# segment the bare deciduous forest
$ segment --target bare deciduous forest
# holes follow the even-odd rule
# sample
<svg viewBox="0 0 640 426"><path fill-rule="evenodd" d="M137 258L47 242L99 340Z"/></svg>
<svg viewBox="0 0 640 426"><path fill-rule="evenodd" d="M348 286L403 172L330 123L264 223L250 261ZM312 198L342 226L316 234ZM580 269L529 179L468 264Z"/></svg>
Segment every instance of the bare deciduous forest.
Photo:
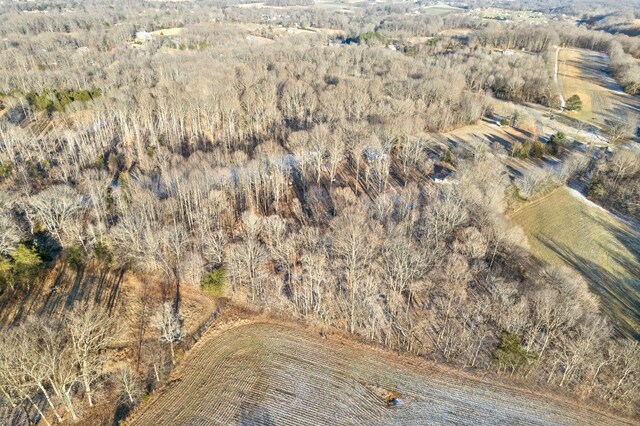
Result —
<svg viewBox="0 0 640 426"><path fill-rule="evenodd" d="M527 237L509 214L566 184L632 223L640 219L640 163L639 136L640 46L638 1L625 10L615 10L615 2L562 2L556 9L541 1L508 2L508 6L483 0L462 8L418 3L332 3L282 0L257 4L220 1L90 1L77 3L61 1L0 3L0 424L117 424L170 382L172 372L225 306L233 306L348 334L366 343L409 354L632 417L637 416L640 399L640 317L624 325L606 313L607 296L594 292L588 279L573 268L541 261L530 253ZM601 125L578 120L566 106L558 76L558 50L565 47L594 51L606 58L607 89L621 100ZM481 128L484 135L455 139L456 130ZM543 119L569 130L548 134ZM512 141L492 131L518 131ZM638 312L638 288L628 310ZM621 236L622 245L636 244L635 236ZM603 99L583 99L601 108Z"/></svg>

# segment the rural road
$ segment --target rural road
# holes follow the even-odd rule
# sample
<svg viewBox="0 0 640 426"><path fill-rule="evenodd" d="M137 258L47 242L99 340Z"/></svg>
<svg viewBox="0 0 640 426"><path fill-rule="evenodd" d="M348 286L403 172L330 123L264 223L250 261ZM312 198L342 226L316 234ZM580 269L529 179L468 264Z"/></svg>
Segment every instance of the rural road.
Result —
<svg viewBox="0 0 640 426"><path fill-rule="evenodd" d="M559 53L561 48L557 46L556 51L555 66L554 79L554 80L558 89L561 104L560 106L560 110L564 110L564 109L566 105L564 97L559 82L558 73L559 75Z"/></svg>

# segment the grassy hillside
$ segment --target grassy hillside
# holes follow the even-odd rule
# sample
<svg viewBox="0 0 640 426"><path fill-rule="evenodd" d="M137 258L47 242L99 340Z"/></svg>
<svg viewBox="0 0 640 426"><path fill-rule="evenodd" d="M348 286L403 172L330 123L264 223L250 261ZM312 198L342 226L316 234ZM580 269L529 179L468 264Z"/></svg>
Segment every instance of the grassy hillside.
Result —
<svg viewBox="0 0 640 426"><path fill-rule="evenodd" d="M538 395L478 380L459 373L451 373L427 364L420 364L332 337L324 339L290 326L260 323L243 325L205 337L184 360L184 367L170 387L144 407L142 412L131 423L135 425L186 424L273 424L284 425L349 424L353 425L392 424L474 424L534 424L541 425L584 424L620 424L620 420L610 418L585 408L546 399ZM380 396L386 389L400 392L400 404L388 408Z"/></svg>
<svg viewBox="0 0 640 426"><path fill-rule="evenodd" d="M572 117L601 126L612 120L616 119L626 112L637 110L639 104L638 98L624 93L622 88L612 77L607 70L609 62L606 55L592 51L580 49L562 48L559 54L559 76L563 94L565 99L577 94L582 102L582 111L567 113Z"/></svg>
<svg viewBox="0 0 640 426"><path fill-rule="evenodd" d="M640 233L629 225L584 198L576 191L561 187L546 197L535 202L516 212L512 217L523 229L528 237L533 254L543 261L553 264L566 264L581 273L591 283L593 290L601 296L603 310L611 317L621 331L640 338Z"/></svg>
<svg viewBox="0 0 640 426"><path fill-rule="evenodd" d="M573 114L583 120L590 120L594 118L595 109L603 107L597 100L606 99L606 89L595 81L588 79L587 71L583 63L582 52L577 49L561 49L559 59L559 72L562 83L563 93L565 100L574 95L578 95L582 101L582 110Z"/></svg>

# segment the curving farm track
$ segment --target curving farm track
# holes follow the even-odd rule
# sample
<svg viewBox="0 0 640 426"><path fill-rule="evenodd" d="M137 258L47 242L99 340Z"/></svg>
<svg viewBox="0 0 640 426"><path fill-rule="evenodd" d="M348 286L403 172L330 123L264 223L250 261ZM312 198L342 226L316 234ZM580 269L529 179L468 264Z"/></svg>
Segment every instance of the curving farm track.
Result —
<svg viewBox="0 0 640 426"><path fill-rule="evenodd" d="M239 326L200 342L190 353L184 361L181 377L140 411L130 423L137 425L321 425L437 425L441 424L596 425L621 425L623 421L583 407L547 399L537 395L471 378L461 373L446 372L434 367L415 366L392 355L360 346L325 340L290 326L261 323ZM398 390L402 396L399 406L388 408L377 395L380 388Z"/></svg>

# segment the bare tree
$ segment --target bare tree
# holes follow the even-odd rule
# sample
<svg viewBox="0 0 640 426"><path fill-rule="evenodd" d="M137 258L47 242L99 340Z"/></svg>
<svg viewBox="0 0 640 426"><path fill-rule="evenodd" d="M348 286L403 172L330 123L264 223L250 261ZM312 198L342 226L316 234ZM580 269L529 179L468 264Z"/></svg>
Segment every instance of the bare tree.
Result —
<svg viewBox="0 0 640 426"><path fill-rule="evenodd" d="M58 422L61 422L62 418L53 399L50 386L51 378L55 371L55 364L49 363L51 352L41 339L47 335L40 323L30 317L22 326L14 330L10 336L12 337L11 346L13 354L11 364L12 373L16 379L13 384L24 387L25 391L24 396L29 398L30 403L39 394L43 396ZM57 390L54 388L55 393L58 394Z"/></svg>
<svg viewBox="0 0 640 426"><path fill-rule="evenodd" d="M17 247L20 241L21 235L19 228L16 225L5 212L0 217L0 255L5 256L9 256L13 250Z"/></svg>
<svg viewBox="0 0 640 426"><path fill-rule="evenodd" d="M348 318L348 328L351 332L355 331L356 318L355 316L358 290L357 288L362 278L371 272L370 264L377 249L378 240L374 237L376 233L366 215L355 209L347 209L331 223L332 230L331 245L331 251L337 259L342 270L346 293Z"/></svg>
<svg viewBox="0 0 640 426"><path fill-rule="evenodd" d="M427 266L427 259L423 254L404 233L402 229L399 228L394 230L393 234L387 237L386 241L382 245L382 263L386 281L390 291L394 292L398 295L406 298L406 312L408 312L411 301L412 291L412 282L423 276L426 271Z"/></svg>
<svg viewBox="0 0 640 426"><path fill-rule="evenodd" d="M104 364L106 360L105 351L109 342L112 338L115 322L105 311L94 305L88 305L77 308L66 317L66 324L71 340L73 355L78 368L89 406L93 406L93 384L100 378Z"/></svg>
<svg viewBox="0 0 640 426"><path fill-rule="evenodd" d="M45 387L44 376L35 372L32 348L25 344L24 335L16 330L2 332L0 338L0 391L5 401L15 409L25 400L34 407L42 421L47 425L51 424L38 404L39 392L44 389L43 394L47 401L57 420L62 421ZM26 375L25 372L32 372ZM33 380L35 376L38 380Z"/></svg>
<svg viewBox="0 0 640 426"><path fill-rule="evenodd" d="M183 319L180 313L175 308L174 304L169 301L165 301L160 310L156 314L153 320L153 324L158 331L160 341L165 342L169 344L172 359L172 363L175 364L175 356L174 345L182 341L185 337L183 323Z"/></svg>
<svg viewBox="0 0 640 426"><path fill-rule="evenodd" d="M627 338L617 342L612 351L611 356L611 361L609 365L610 375L610 380L606 383L607 391L607 398L610 403L622 404L636 401L640 390L638 386L638 378L640 375L640 346L636 340L632 340Z"/></svg>
<svg viewBox="0 0 640 426"><path fill-rule="evenodd" d="M37 347L43 363L48 370L48 381L61 402L66 411L71 415L72 420L77 420L78 416L74 400L74 395L75 385L80 382L80 373L75 362L72 350L72 345L69 344L68 337L68 330L64 329L63 323L57 321L53 323L42 324L40 331L40 336Z"/></svg>
<svg viewBox="0 0 640 426"><path fill-rule="evenodd" d="M29 198L26 210L32 229L36 226L36 222L39 221L49 230L56 239L63 244L68 243L64 238L70 226L75 225L74 220L83 207L83 197L74 189L67 185L58 185L47 189Z"/></svg>
<svg viewBox="0 0 640 426"><path fill-rule="evenodd" d="M622 180L631 175L634 175L640 171L640 155L630 149L618 149L612 157L608 165L614 175L614 185L616 185Z"/></svg>
<svg viewBox="0 0 640 426"><path fill-rule="evenodd" d="M180 270L180 265L184 258L189 236L187 231L182 224L174 222L172 225L165 227L161 235L161 241L160 250L157 254L159 261L158 263L163 266L166 276L173 278L179 285L181 281Z"/></svg>
<svg viewBox="0 0 640 426"><path fill-rule="evenodd" d="M222 229L217 229L206 235L204 242L204 251L205 259L215 265L222 265L224 258L224 249L228 240L226 233Z"/></svg>
<svg viewBox="0 0 640 426"><path fill-rule="evenodd" d="M230 275L232 282L247 287L252 301L260 300L263 295L263 284L266 270L267 252L258 238L259 234L262 229L262 221L260 217L251 213L245 213L242 218L245 235L244 241L231 245L226 265Z"/></svg>
<svg viewBox="0 0 640 426"><path fill-rule="evenodd" d="M462 225L468 220L469 216L462 199L458 194L456 189L447 186L442 191L439 198L429 206L425 214L427 225L426 233L432 233L437 242L444 238L457 227Z"/></svg>
<svg viewBox="0 0 640 426"><path fill-rule="evenodd" d="M607 121L603 129L608 138L611 145L617 145L625 141L632 133L636 126L637 119L631 114L627 113L619 117L614 118Z"/></svg>
<svg viewBox="0 0 640 426"><path fill-rule="evenodd" d="M142 394L142 390L140 380L136 372L132 369L130 365L126 365L125 367L118 370L115 374L115 378L120 394L120 398L124 404L132 405L136 403Z"/></svg>
<svg viewBox="0 0 640 426"><path fill-rule="evenodd" d="M345 145L341 134L334 134L329 144L328 151L329 170L331 186L335 182L338 165L343 161L345 150Z"/></svg>

